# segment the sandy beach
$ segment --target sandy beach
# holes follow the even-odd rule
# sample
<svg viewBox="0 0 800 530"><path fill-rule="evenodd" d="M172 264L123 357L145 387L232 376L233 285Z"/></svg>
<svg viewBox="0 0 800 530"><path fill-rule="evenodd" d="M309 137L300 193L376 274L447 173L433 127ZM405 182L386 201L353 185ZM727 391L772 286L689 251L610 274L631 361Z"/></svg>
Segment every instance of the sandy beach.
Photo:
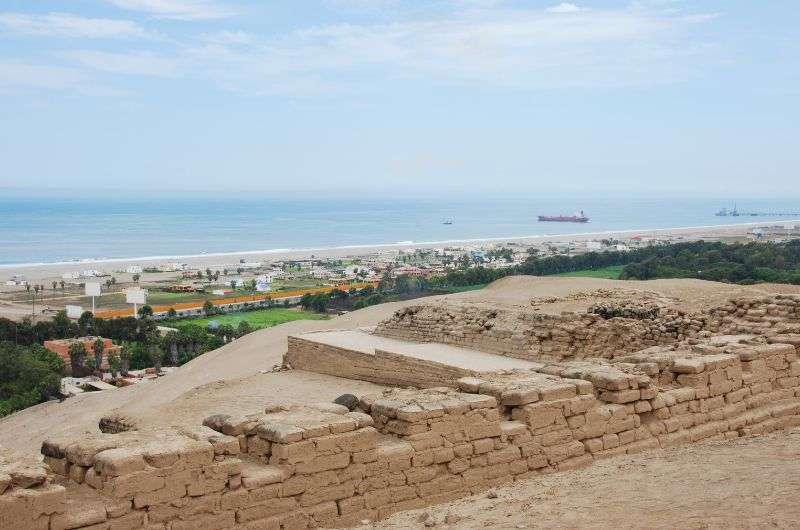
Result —
<svg viewBox="0 0 800 530"><path fill-rule="evenodd" d="M105 258L63 262L10 264L0 265L0 276L23 275L30 281L42 281L60 277L62 273L77 272L92 268L108 272L123 271L131 265L147 266L174 262L187 263L191 268L202 269L233 265L241 259L249 261L274 261L316 258L350 258L392 253L402 250L451 246L471 246L513 244L521 245L554 242L579 242L609 238L626 239L638 236L677 240L685 239L694 240L706 238L729 239L743 238L751 228L773 224L788 225L800 222L800 220L783 220L778 223L765 221L732 225L717 225L671 228L634 229L621 231L603 231L593 232L587 225L587 231L579 234L562 234L476 239L461 239L421 242L403 242L378 245L323 248L256 250L188 255L169 255L123 258Z"/></svg>

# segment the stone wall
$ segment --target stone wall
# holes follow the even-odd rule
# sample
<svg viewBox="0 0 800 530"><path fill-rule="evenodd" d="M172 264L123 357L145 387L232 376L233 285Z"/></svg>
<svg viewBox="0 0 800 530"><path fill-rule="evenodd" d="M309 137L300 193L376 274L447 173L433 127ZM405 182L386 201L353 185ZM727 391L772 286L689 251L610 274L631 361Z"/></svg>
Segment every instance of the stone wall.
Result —
<svg viewBox="0 0 800 530"><path fill-rule="evenodd" d="M576 359L598 357L608 358L654 346L677 343L688 339L723 333L745 333L768 334L783 333L790 329L800 333L800 295L776 295L764 298L731 300L727 305L698 313L689 313L672 308L650 305L645 308L629 302L612 302L592 306L587 312L556 315L540 314L528 309L495 309L479 305L442 303L422 304L401 309L376 327L375 334L418 342L435 342L465 347L530 360L546 358L561 359Z"/></svg>
<svg viewBox="0 0 800 530"><path fill-rule="evenodd" d="M284 357L284 364L295 369L307 370L335 376L372 382L378 384L396 386L412 386L424 388L440 386L453 386L459 378L473 374L472 371L444 364L393 353L378 349L372 354L360 352L294 336L289 336L287 353ZM306 335L313 339L313 333Z"/></svg>
<svg viewBox="0 0 800 530"><path fill-rule="evenodd" d="M518 370L460 378L458 388L390 389L379 395L361 397L357 411L329 403L300 407L268 406L262 414L239 417L213 414L200 426L188 430L89 435L67 440L49 440L41 446L45 464L4 461L0 468L0 528L101 529L142 528L167 530L240 528L263 529L345 526L475 493L508 482L590 465L596 459L711 439L732 438L800 425L800 362L794 345L758 337L718 337L686 348L656 347L617 358L542 362L530 370Z"/></svg>

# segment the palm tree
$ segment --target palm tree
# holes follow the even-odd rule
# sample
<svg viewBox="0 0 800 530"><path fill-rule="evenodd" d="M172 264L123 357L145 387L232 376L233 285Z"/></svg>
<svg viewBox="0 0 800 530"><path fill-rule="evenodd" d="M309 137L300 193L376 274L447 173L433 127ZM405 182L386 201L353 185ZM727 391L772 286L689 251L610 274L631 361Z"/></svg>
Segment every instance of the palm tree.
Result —
<svg viewBox="0 0 800 530"><path fill-rule="evenodd" d="M36 296L38 293L40 289L40 285L35 285L33 289L34 290L32 298L32 315L35 315L35 302Z"/></svg>
<svg viewBox="0 0 800 530"><path fill-rule="evenodd" d="M140 279L140 275L138 274L133 274L132 278L134 283L138 283Z"/></svg>
<svg viewBox="0 0 800 530"><path fill-rule="evenodd" d="M53 281L52 283L52 287L53 291L56 291L58 285L57 281Z"/></svg>
<svg viewBox="0 0 800 530"><path fill-rule="evenodd" d="M60 283L60 287L63 293L65 289L65 283L62 279L59 283Z"/></svg>

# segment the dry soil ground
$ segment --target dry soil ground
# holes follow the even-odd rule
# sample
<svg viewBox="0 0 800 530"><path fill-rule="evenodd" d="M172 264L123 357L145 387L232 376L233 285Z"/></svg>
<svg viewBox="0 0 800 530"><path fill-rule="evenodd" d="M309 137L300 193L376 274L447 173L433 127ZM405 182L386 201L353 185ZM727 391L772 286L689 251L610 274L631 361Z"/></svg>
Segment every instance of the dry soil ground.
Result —
<svg viewBox="0 0 800 530"><path fill-rule="evenodd" d="M679 528L702 529L759 528L797 528L800 524L800 504L796 501L800 490L800 429L759 437L743 438L725 442L711 442L601 461L583 470L543 476L498 488L491 494L484 493L425 509L399 513L385 521L363 526L385 530L425 527L424 520L438 528L470 529L475 528Z"/></svg>

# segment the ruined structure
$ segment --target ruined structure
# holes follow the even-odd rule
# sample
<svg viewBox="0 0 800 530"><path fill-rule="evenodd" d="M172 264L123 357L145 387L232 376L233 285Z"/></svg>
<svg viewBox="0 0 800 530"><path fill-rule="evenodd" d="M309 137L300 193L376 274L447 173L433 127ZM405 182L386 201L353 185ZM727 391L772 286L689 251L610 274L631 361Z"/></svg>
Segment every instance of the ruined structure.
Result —
<svg viewBox="0 0 800 530"><path fill-rule="evenodd" d="M402 309L375 329L314 333L290 338L285 362L292 367L397 386L376 395L361 396L355 410L331 402L292 407L266 403L264 413L242 416L210 415L201 426L163 431L132 430L43 443L43 461L19 461L8 455L0 462L0 528L180 529L341 527L479 492L503 483L586 466L598 459L705 440L732 438L800 425L800 296L779 296L737 300L690 315L660 302L634 303L623 299L589 306L582 314L542 315L533 308L489 308L476 304L432 303Z"/></svg>

